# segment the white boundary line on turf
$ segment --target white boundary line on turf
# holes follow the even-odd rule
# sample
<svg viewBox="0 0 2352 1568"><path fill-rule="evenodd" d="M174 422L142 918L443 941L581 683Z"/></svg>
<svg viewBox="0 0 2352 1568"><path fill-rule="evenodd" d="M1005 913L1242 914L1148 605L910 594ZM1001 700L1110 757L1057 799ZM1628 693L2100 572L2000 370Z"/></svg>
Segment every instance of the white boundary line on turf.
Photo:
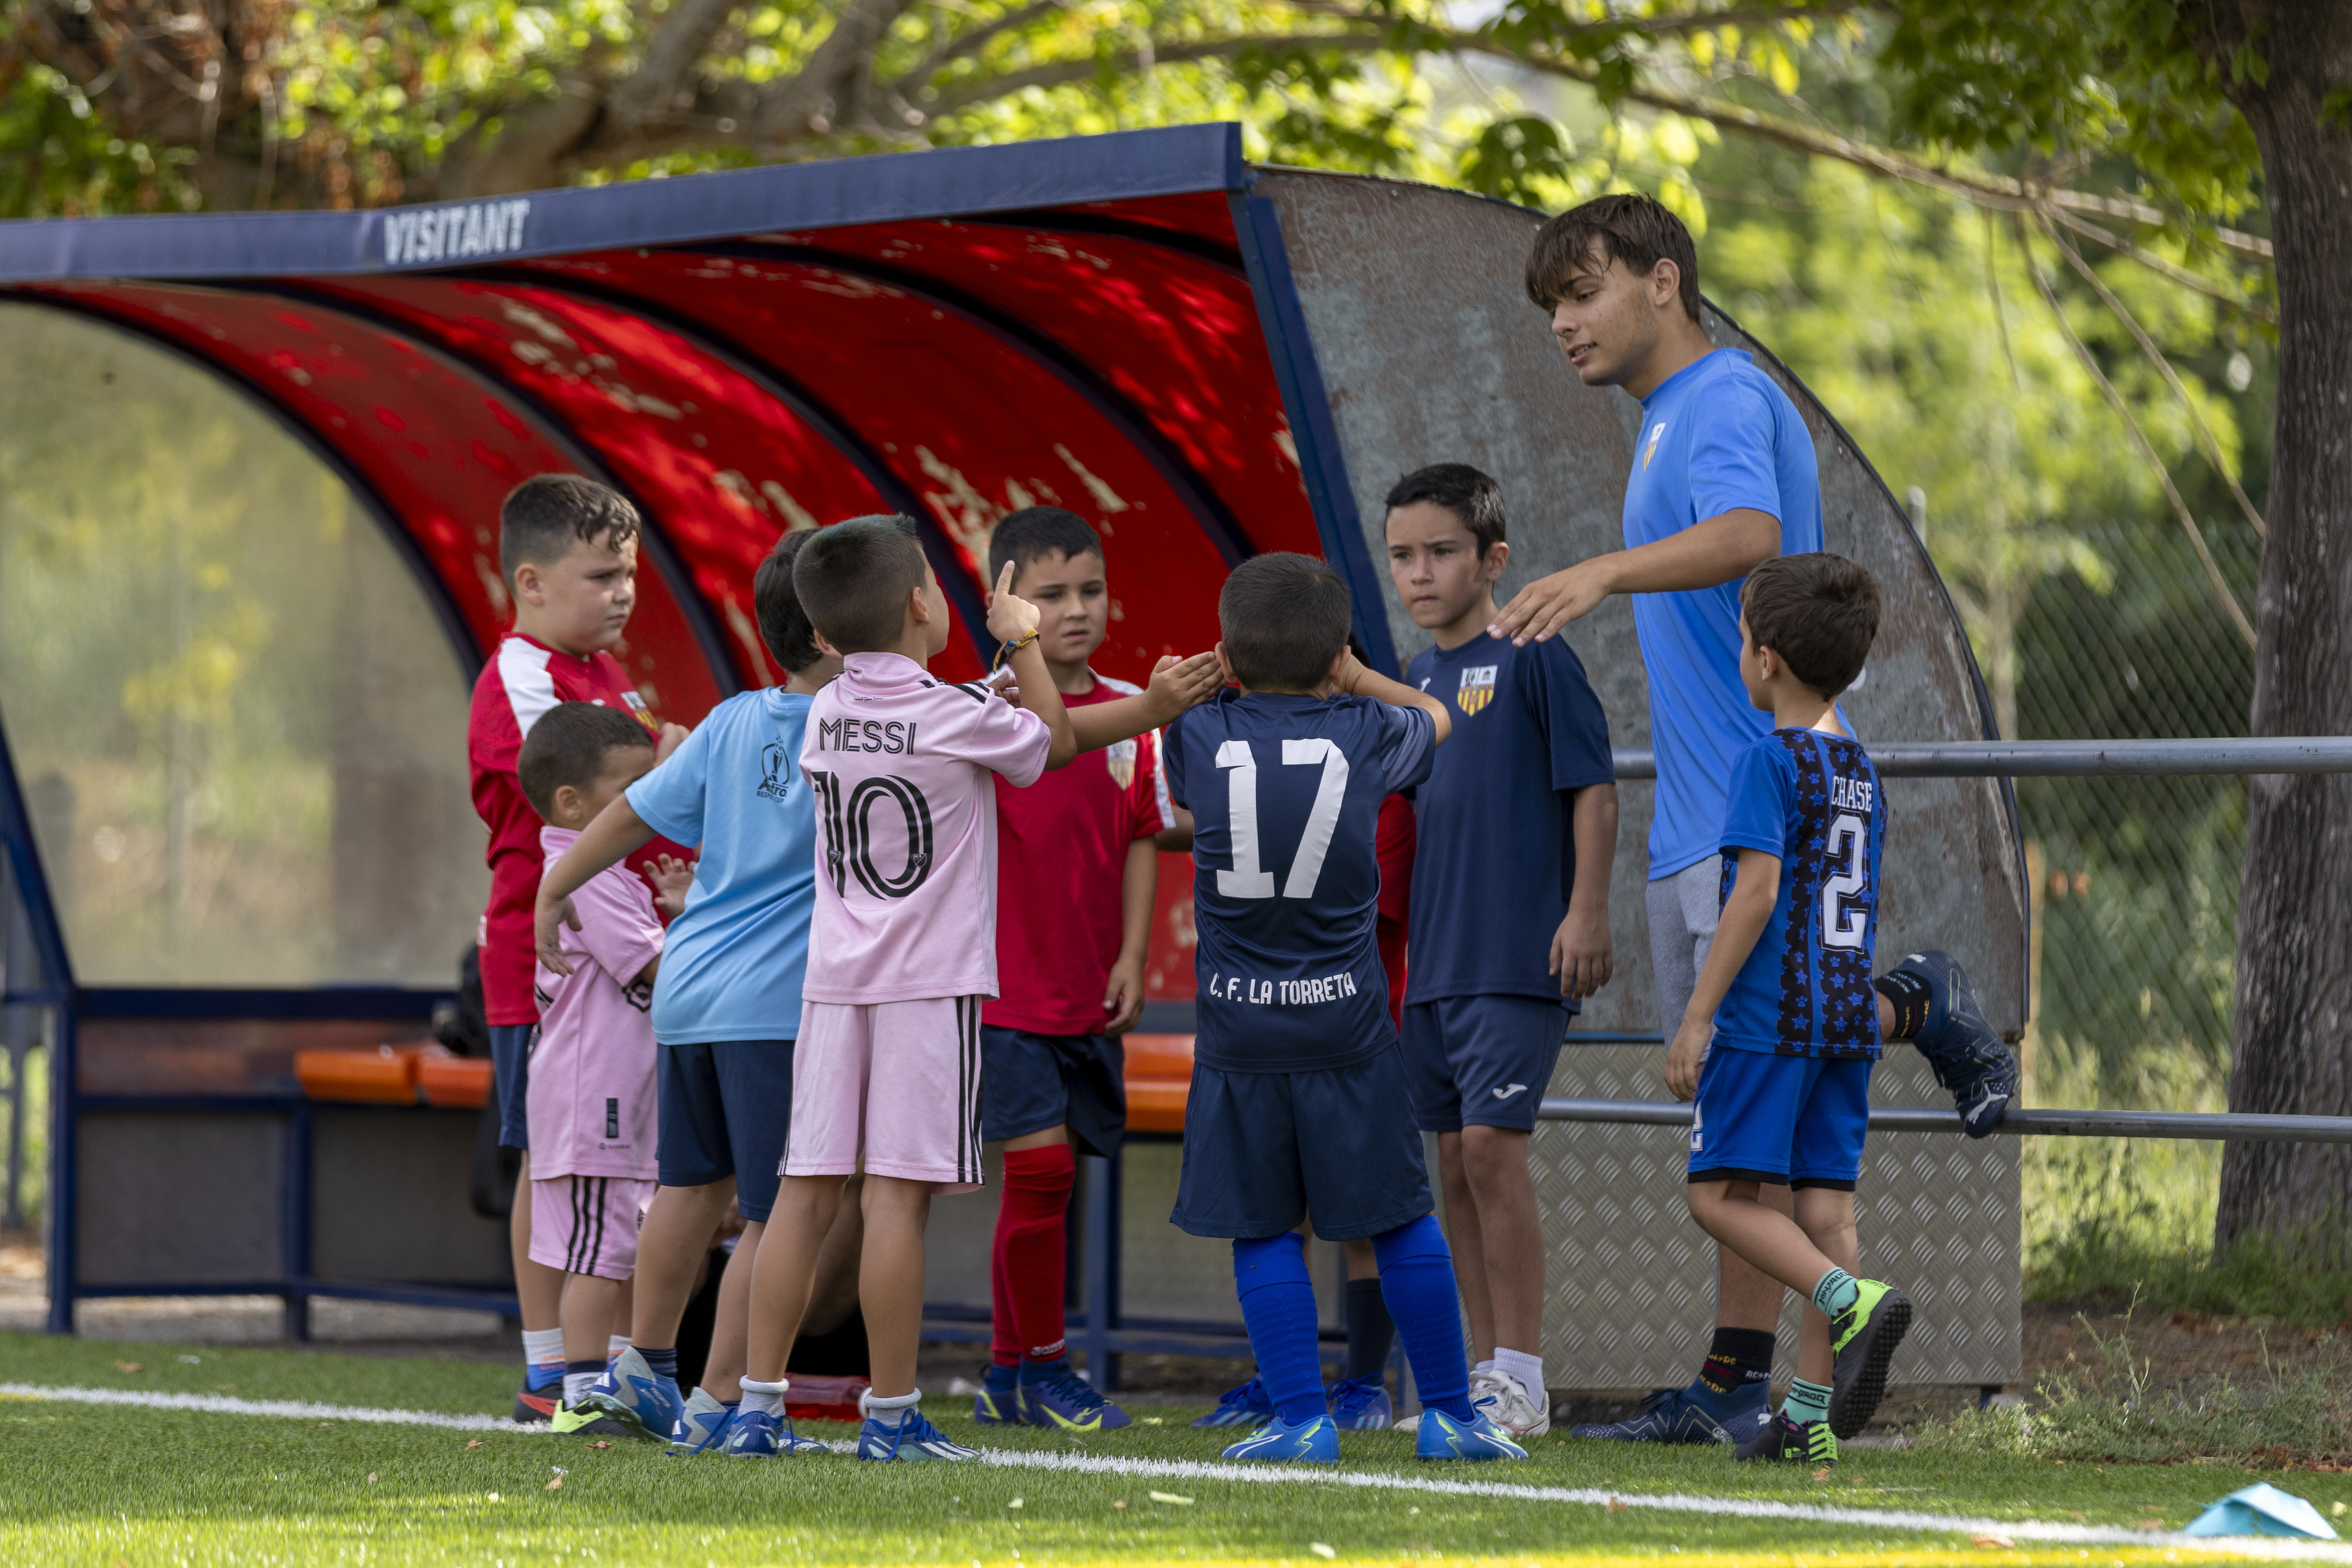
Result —
<svg viewBox="0 0 2352 1568"><path fill-rule="evenodd" d="M981 1462L1001 1468L1204 1482L1340 1487L1517 1501L1639 1509L1920 1532L1995 1536L2059 1544L2158 1546L2251 1558L2352 1563L2352 1544L2275 1538L2208 1537L2037 1521L2017 1521L1685 1494L1656 1494L1403 1476L1383 1472L1118 1458L1050 1451L981 1448ZM551 1428L486 1415L237 1398L232 1396L0 1383L0 1397L327 1421L343 1421L528 1435L547 1433Z"/></svg>

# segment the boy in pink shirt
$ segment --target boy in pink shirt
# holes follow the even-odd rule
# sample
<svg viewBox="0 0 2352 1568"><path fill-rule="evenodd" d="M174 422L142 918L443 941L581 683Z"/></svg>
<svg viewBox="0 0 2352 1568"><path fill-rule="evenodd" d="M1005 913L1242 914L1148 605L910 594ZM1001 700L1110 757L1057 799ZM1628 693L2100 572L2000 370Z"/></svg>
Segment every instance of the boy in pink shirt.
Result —
<svg viewBox="0 0 2352 1568"><path fill-rule="evenodd" d="M562 972L540 963L534 978L541 1020L530 1052L526 1111L532 1149L530 1259L563 1274L560 1316L565 1356L562 1401L551 1418L558 1433L590 1432L612 1424L580 1401L602 1373L621 1294L635 1270L639 1215L656 1185L656 1046L648 1013L664 934L646 882L618 865L597 875L573 895L577 928L561 931ZM561 857L588 823L656 763L653 738L625 710L569 701L547 710L521 746L516 769L522 791L544 821L541 847L551 863Z"/></svg>
<svg viewBox="0 0 2352 1568"><path fill-rule="evenodd" d="M967 1192L980 1185L980 1004L996 992L996 774L1024 787L1076 752L1068 718L1037 646L1039 610L1011 593L1011 568L1003 573L988 613L988 632L1007 647L1020 692L1016 708L984 683L946 684L924 670L950 636L947 603L907 517L877 515L823 529L797 556L794 591L812 625L845 658L843 673L813 700L800 758L819 816L818 872L782 1187L755 1264L745 1399L726 1443L727 1453L750 1457L815 1447L782 1425L783 1368L810 1294L818 1252L848 1175L865 1171L860 1297L869 1341L873 1384L857 1457L879 1460L971 1458L921 1415L914 1376L923 1297L923 1236L932 1194Z"/></svg>

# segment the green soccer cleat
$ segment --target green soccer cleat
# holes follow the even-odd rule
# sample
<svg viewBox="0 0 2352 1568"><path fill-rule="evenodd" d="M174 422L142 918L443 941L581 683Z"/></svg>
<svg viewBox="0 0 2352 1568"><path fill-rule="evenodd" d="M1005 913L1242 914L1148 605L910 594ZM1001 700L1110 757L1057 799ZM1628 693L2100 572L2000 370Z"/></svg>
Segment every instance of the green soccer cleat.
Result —
<svg viewBox="0 0 2352 1568"><path fill-rule="evenodd" d="M1763 1429L1736 1449L1734 1457L1737 1461L1766 1460L1805 1463L1817 1466L1834 1465L1837 1459L1837 1437L1827 1422L1794 1422L1782 1412L1774 1414Z"/></svg>
<svg viewBox="0 0 2352 1568"><path fill-rule="evenodd" d="M584 1405L575 1406L560 1405L551 1418L551 1430L557 1435L613 1439L633 1439L640 1435L635 1427L624 1425L596 1407Z"/></svg>
<svg viewBox="0 0 2352 1568"><path fill-rule="evenodd" d="M1874 1415L1885 1393L1889 1365L1910 1324L1913 1308L1907 1298L1891 1285L1873 1280L1858 1280L1855 1303L1831 1323L1832 1345L1835 1362L1828 1425L1839 1439L1857 1436Z"/></svg>

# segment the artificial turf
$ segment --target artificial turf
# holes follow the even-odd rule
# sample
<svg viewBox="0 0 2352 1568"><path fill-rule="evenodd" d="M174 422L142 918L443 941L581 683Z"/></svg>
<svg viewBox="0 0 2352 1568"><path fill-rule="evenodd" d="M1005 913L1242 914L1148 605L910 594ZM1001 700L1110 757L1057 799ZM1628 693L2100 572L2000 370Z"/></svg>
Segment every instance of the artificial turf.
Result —
<svg viewBox="0 0 2352 1568"><path fill-rule="evenodd" d="M1651 1557L1743 1563L2012 1562L2195 1562L2219 1555L2178 1544L1978 1546L1968 1534L1341 1486L1121 1476L983 1466L871 1466L841 1457L762 1462L671 1458L643 1444L595 1448L578 1439L0 1398L0 1550L8 1563L121 1564L247 1563L589 1564L896 1563L1287 1563L1309 1568L1322 1561L1590 1562ZM2179 1528L2207 1502L2257 1478L2283 1481L2326 1510L2352 1499L2352 1476L2300 1473L2262 1478L2218 1467L2112 1466L1853 1448L1826 1477L1795 1467L1735 1466L1722 1450L1633 1447L1545 1438L1523 1465L1420 1466L1402 1434L1349 1434L1342 1441L1349 1470L1410 1477L1926 1511L1982 1519ZM509 1369L473 1363L0 1336L0 1381L495 1415L511 1395ZM972 1428L964 1402L933 1395L929 1411L950 1435L992 1447L1169 1461L1210 1460L1233 1435L1191 1429L1192 1409L1140 1409L1147 1425L1082 1440L1046 1433Z"/></svg>

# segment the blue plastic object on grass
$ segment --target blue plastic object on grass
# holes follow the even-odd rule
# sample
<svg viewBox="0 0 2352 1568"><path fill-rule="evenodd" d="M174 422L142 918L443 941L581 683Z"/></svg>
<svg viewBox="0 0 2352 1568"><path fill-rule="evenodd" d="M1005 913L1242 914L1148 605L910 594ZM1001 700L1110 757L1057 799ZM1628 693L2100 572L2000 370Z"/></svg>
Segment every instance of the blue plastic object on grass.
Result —
<svg viewBox="0 0 2352 1568"><path fill-rule="evenodd" d="M2336 1532L2307 1500L2263 1482L2232 1492L2211 1505L2183 1530L2184 1534L2204 1536L2267 1535L2336 1540Z"/></svg>

